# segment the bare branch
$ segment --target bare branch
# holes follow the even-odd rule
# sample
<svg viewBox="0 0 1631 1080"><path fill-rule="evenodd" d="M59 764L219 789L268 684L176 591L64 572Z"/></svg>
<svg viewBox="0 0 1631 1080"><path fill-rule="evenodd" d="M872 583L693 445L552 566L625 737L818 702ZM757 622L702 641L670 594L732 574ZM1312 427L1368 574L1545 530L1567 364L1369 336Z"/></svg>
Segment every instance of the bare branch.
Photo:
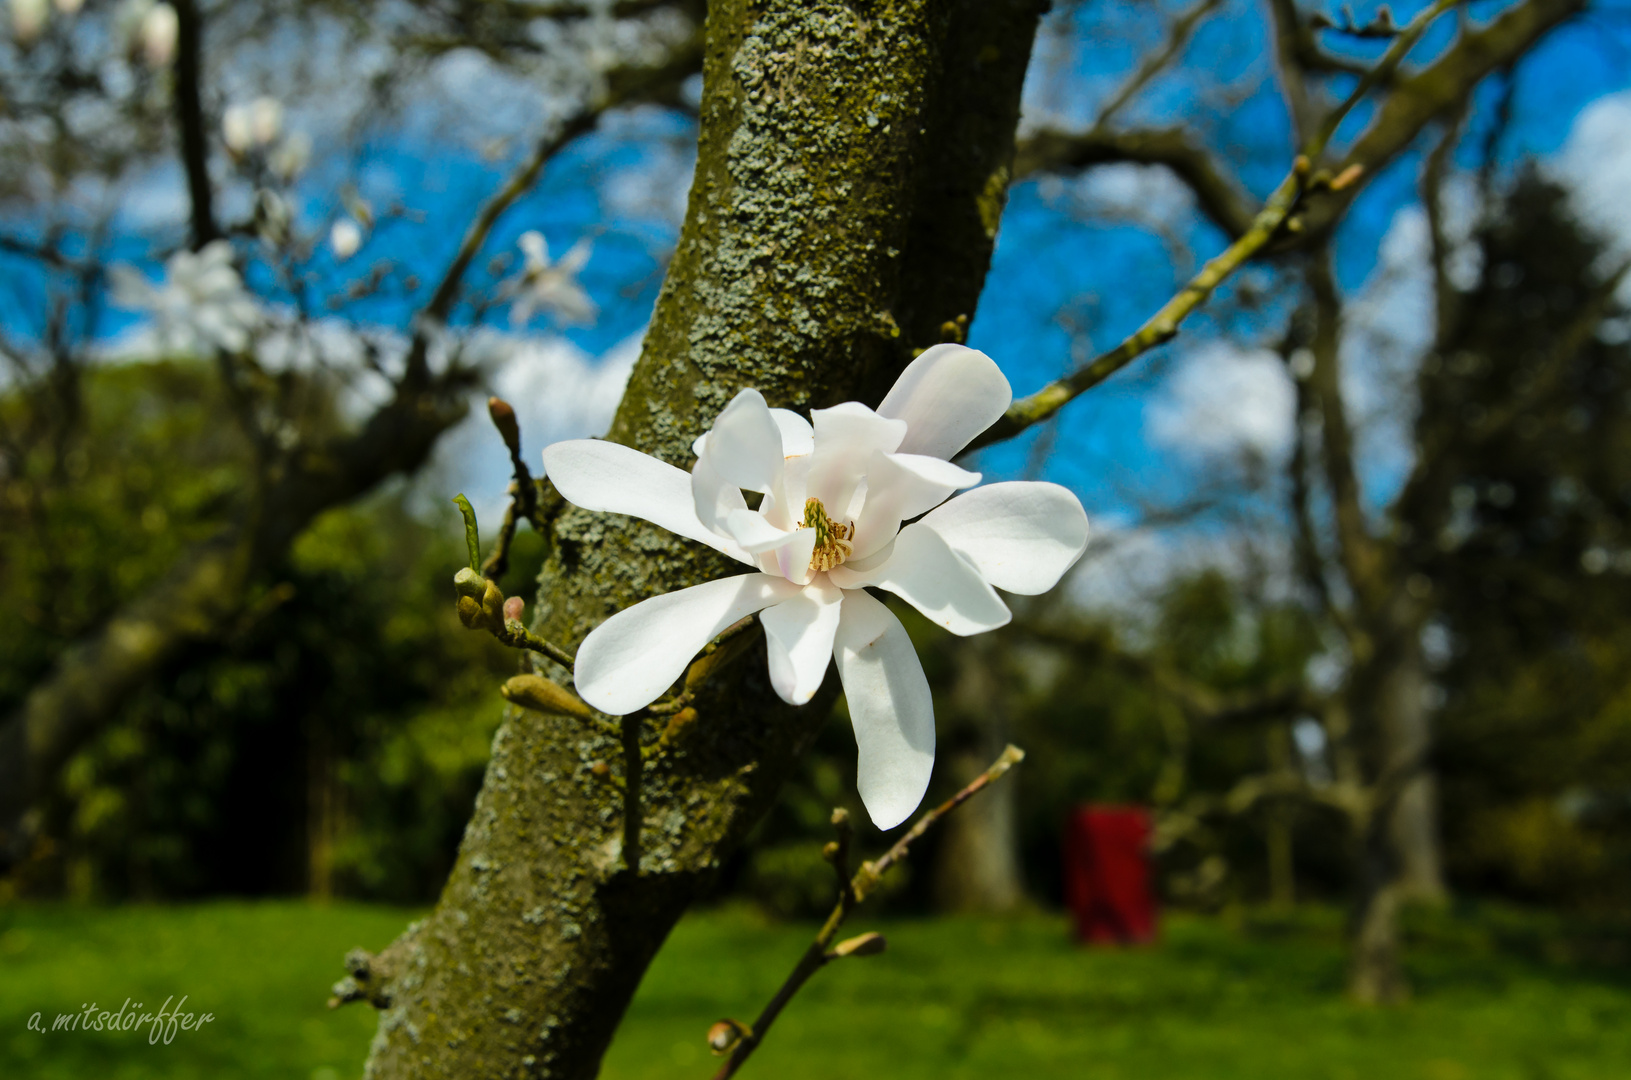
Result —
<svg viewBox="0 0 1631 1080"><path fill-rule="evenodd" d="M175 59L173 100L180 137L181 159L187 179L191 210L191 248L198 250L221 235L213 213L213 193L208 171L208 151L201 97L200 78L204 23L195 0L174 0L178 28Z"/></svg>
<svg viewBox="0 0 1631 1080"><path fill-rule="evenodd" d="M882 951L882 937L867 934L829 949L834 937L855 906L862 902L889 870L908 856L910 845L953 810L1006 773L1026 755L1017 747L1010 744L987 770L946 801L928 812L877 861L864 863L841 891L836 905L816 937L750 1029L733 1021L722 1021L715 1029L722 1036L720 1052L728 1051L730 1056L713 1080L727 1080L737 1072L762 1041L782 1010L814 973L832 961L853 955L862 956ZM847 817L842 810L834 812L834 825L839 831L839 840L828 847L832 858L848 851Z"/></svg>
<svg viewBox="0 0 1631 1080"><path fill-rule="evenodd" d="M1078 171L1098 165L1122 162L1165 166L1193 190L1201 211L1233 240L1248 231L1260 207L1227 167L1210 152L1195 143L1183 129L1177 127L1119 132L1097 130L1079 134L1042 130L1020 144L1016 149L1015 176L1022 177L1041 171Z"/></svg>
<svg viewBox="0 0 1631 1080"><path fill-rule="evenodd" d="M1162 47L1148 55L1100 112L1095 122L1094 130L1100 130L1106 127L1118 112L1179 55L1187 44L1197 26L1222 0L1199 0L1196 4L1175 19L1168 28L1167 38Z"/></svg>
<svg viewBox="0 0 1631 1080"><path fill-rule="evenodd" d="M1360 166L1349 166L1332 178L1327 174L1311 175L1311 162L1318 160L1343 119L1363 100L1375 83L1392 73L1432 22L1462 0L1439 0L1417 15L1345 100L1327 116L1247 231L1207 265L1175 296L1124 342L1070 375L1011 405L1005 416L971 444L971 450L1013 437L1030 426L1051 416L1071 400L1101 382L1150 349L1175 337L1180 323L1209 298L1218 285L1278 235L1306 192L1325 189L1345 189L1360 177ZM1287 228L1293 233L1302 231L1300 223Z"/></svg>

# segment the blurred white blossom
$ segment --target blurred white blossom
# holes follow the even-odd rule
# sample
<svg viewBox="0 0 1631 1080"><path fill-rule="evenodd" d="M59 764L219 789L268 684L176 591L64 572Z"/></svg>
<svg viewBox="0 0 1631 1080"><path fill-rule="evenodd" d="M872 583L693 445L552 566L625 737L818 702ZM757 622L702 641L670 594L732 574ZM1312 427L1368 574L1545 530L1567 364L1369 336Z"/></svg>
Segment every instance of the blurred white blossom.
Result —
<svg viewBox="0 0 1631 1080"><path fill-rule="evenodd" d="M268 166L284 182L291 182L303 172L310 160L312 151L312 143L309 135L301 131L294 131L282 140L269 157Z"/></svg>
<svg viewBox="0 0 1631 1080"><path fill-rule="evenodd" d="M335 222L330 231L329 244L337 261L344 261L356 253L361 246L363 237L361 227L353 219L345 218Z"/></svg>
<svg viewBox="0 0 1631 1080"><path fill-rule="evenodd" d="M54 0L54 5L58 11L67 16L72 16L76 14L81 10L84 0Z"/></svg>
<svg viewBox="0 0 1631 1080"><path fill-rule="evenodd" d="M248 106L243 104L235 104L227 107L222 114L222 134L223 140L229 151L236 156L246 153L251 147L253 140Z"/></svg>
<svg viewBox="0 0 1631 1080"><path fill-rule="evenodd" d="M141 21L140 38L143 55L148 65L155 68L167 66L174 57L179 27L177 13L170 4L162 3L154 5Z"/></svg>
<svg viewBox="0 0 1631 1080"><path fill-rule="evenodd" d="M121 307L147 310L152 314L162 347L199 355L217 348L239 353L248 347L251 337L263 322L261 309L232 265L233 251L227 240L215 240L196 253L181 250L167 261L164 282L156 285L133 267L122 265L111 268L114 303Z"/></svg>
<svg viewBox="0 0 1631 1080"><path fill-rule="evenodd" d="M282 129L283 108L279 100L270 96L262 96L249 103L249 120L250 130L256 144L264 147L276 140Z"/></svg>
<svg viewBox="0 0 1631 1080"><path fill-rule="evenodd" d="M591 257L592 241L583 237L557 262L551 261L544 236L536 231L528 231L518 239L526 259L510 314L514 325L525 324L538 309L548 310L560 324L593 324L599 310L576 278Z"/></svg>
<svg viewBox="0 0 1631 1080"><path fill-rule="evenodd" d="M25 45L30 44L38 38L43 31L49 14L46 0L10 0L13 34L17 41Z"/></svg>

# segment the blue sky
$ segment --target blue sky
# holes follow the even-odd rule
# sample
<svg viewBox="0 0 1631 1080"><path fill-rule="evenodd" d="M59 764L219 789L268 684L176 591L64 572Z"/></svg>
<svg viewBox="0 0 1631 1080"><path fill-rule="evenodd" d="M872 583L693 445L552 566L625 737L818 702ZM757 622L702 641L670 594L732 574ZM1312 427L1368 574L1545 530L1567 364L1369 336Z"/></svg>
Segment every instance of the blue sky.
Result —
<svg viewBox="0 0 1631 1080"><path fill-rule="evenodd" d="M1222 249L1224 238L1188 207L1182 190L1155 170L1097 171L1085 181L1029 180L1013 188L990 276L969 339L1001 364L1019 394L1029 392L1135 329L1200 261ZM522 231L540 229L557 255L586 234L596 245L582 280L602 310L593 327L554 328L541 316L527 329L539 351L566 352L592 375L597 364L626 364L655 300L664 259L675 238L694 127L684 116L648 108L615 118L553 160L538 185L499 221L469 281L481 286L493 255L514 255ZM1173 502L1204 482L1213 463L1151 437L1150 410L1185 357L1220 335L1248 347L1272 331L1284 314L1270 268L1247 275L1272 297L1257 316L1233 311L1234 283L1186 326L1183 336L1068 407L1044 464L1034 459L1035 435L984 453L979 464L988 474L1011 476L1033 471L1074 488L1094 515L1126 519L1136 498ZM300 219L315 231L336 213L335 191L350 180L380 213L400 203L409 216L384 215L359 258L341 267L321 253L311 267L331 285L380 258L396 260L420 274L418 299L453 252L472 211L503 178L523 147L517 142L491 160L430 130L383 130L318 161L294 191ZM1177 69L1155 80L1121 116L1121 124L1190 122L1260 196L1283 175L1293 148L1264 48L1261 4L1231 0L1196 33ZM1498 150L1503 163L1558 151L1583 107L1631 85L1631 9L1617 3L1553 34L1517 68L1511 125ZM1026 93L1026 124L1082 125L1153 43L1160 26L1118 4L1083 8L1073 24L1056 15L1040 42ZM1357 293L1374 273L1379 247L1400 210L1415 202L1420 158L1412 153L1372 180L1338 235L1338 273L1344 288ZM475 432L451 442L434 482L502 492L505 466L495 439ZM175 245L183 234L180 174L163 164L147 182L169 195L169 220L161 210L114 246L120 256L157 268L141 255ZM362 326L403 328L415 297L392 295L349 305L342 314ZM1476 161L1501 88L1491 84L1479 94L1459 158L1464 165ZM13 312L39 309L39 282L0 257ZM1167 234L1113 217L1126 204L1151 214ZM128 330L136 316L108 311L100 325L104 337ZM1430 57L1449 40L1448 24L1421 44L1417 56ZM1478 1L1470 9L1481 20L1503 5ZM1174 244L1187 248L1194 261L1175 260ZM509 330L501 310L489 321ZM513 376L508 385L539 385ZM1361 21L1375 7L1359 4ZM528 437L534 450L546 433Z"/></svg>

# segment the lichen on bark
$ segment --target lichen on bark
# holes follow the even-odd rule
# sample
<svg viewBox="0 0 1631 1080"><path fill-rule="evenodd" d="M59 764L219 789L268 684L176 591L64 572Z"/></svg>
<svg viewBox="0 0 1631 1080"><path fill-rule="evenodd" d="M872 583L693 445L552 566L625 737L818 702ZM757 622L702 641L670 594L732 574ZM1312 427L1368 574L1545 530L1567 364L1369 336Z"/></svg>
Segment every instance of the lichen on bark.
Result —
<svg viewBox="0 0 1631 1080"><path fill-rule="evenodd" d="M608 437L687 468L691 441L740 388L753 385L774 405L802 410L877 395L944 319L972 312L991 253L1013 142L1019 92L1041 4L945 0L823 2L730 0L709 5L698 161L685 223L642 352ZM625 728L623 738L581 720L513 710L495 738L491 761L453 873L434 912L379 956L359 964L358 982L382 1012L367 1071L373 1077L592 1077L640 977L670 928L767 808L794 760L830 710L835 680L808 706L793 710L773 695L760 642L698 694L696 719L680 726L655 717ZM741 569L713 552L636 520L567 509L554 520L550 558L541 574L535 627L548 639L574 646L608 615L644 598ZM571 674L544 661L538 671L564 682Z"/></svg>

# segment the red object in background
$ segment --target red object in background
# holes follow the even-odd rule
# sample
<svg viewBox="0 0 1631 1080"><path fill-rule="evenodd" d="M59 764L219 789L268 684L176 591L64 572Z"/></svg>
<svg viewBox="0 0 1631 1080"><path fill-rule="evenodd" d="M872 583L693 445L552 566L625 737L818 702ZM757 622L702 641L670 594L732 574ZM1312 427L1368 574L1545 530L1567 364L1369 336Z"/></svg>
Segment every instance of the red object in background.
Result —
<svg viewBox="0 0 1631 1080"><path fill-rule="evenodd" d="M1090 943L1143 943L1155 940L1156 915L1149 850L1151 819L1149 810L1135 806L1084 806L1073 812L1066 825L1064 860L1066 901L1074 914L1078 939Z"/></svg>

